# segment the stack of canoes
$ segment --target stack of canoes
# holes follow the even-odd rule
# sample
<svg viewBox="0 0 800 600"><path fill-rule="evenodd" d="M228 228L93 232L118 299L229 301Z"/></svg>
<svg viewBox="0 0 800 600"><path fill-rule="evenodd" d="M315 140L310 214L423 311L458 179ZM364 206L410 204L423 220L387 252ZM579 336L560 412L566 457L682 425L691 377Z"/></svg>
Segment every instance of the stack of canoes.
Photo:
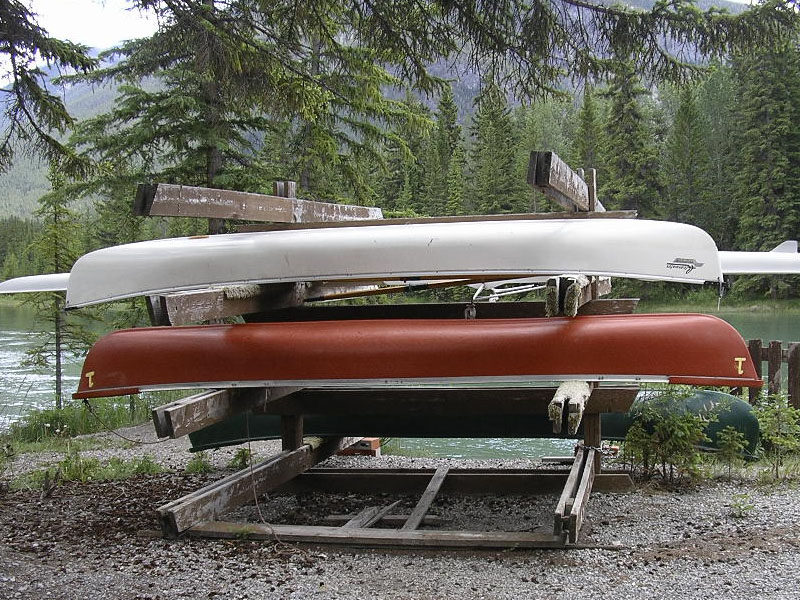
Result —
<svg viewBox="0 0 800 600"><path fill-rule="evenodd" d="M761 386L742 337L724 321L701 314L581 316L574 318L377 320L239 324L136 329L113 332L97 342L86 358L76 398L111 396L158 389L292 386L325 388L486 384L521 387L543 381L656 382L719 386ZM221 235L149 241L98 250L80 258L67 278L28 281L33 289L66 289L69 309L130 297L223 286L313 281L356 282L427 279L482 281L521 277L571 275L606 276L690 283L721 282L727 265L732 273L767 265L762 255L778 256L783 269L797 268L797 248L782 246L770 253L720 253L706 232L685 224L623 219L559 219L439 223L327 228ZM25 284L6 282L11 291L24 291Z"/></svg>

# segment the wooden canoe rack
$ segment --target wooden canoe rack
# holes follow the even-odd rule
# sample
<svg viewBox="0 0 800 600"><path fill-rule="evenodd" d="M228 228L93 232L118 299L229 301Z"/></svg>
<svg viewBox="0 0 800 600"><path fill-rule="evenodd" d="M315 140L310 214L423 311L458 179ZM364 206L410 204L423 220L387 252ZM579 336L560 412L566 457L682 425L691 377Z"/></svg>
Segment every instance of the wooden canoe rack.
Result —
<svg viewBox="0 0 800 600"><path fill-rule="evenodd" d="M583 439L569 470L465 470L441 468L434 470L338 469L315 468L318 463L360 439L351 434L377 435L374 431L358 431L326 437L304 437L304 415L372 415L371 427L396 419L402 409L435 424L459 417L479 423L489 409L505 418L544 418L554 390L525 391L521 396L513 390L502 390L488 403L481 390L448 390L448 394L375 391L369 398L363 390L353 392L283 389L209 390L158 408L152 412L158 437L181 437L242 414L271 414L280 419L281 453L158 508L158 515L165 536L225 537L388 547L562 547L576 544L592 489L623 492L632 486L628 474L600 473L600 412L627 411L638 388L593 388L583 415ZM527 183L566 209L564 213L383 220L379 209L297 200L293 182L277 182L273 196L161 184L139 187L134 205L135 214L208 218L211 232L221 230L224 219L246 219L270 224L244 226L248 230L371 225L392 223L502 219L582 218L635 218L632 212L607 212L597 200L594 171L585 180L551 152L532 152ZM374 282L353 282L345 284L307 283L263 285L246 297L229 297L223 288L149 297L148 307L153 324L172 325L212 321L239 315L253 321L385 318L488 318L531 317L558 314L602 314L634 312L635 300L601 300L606 291L597 278L587 279L567 310L563 290L575 280L551 281L556 305L539 302L445 305L308 306L308 302L376 293ZM557 493L562 490L554 511L551 533L451 531L431 528L442 521L427 514L439 494L505 494ZM301 493L310 491L417 494L419 499L409 514L397 514L397 501L368 507L359 513L338 518L339 526L322 525L306 526L232 522L223 520L233 510L267 493Z"/></svg>

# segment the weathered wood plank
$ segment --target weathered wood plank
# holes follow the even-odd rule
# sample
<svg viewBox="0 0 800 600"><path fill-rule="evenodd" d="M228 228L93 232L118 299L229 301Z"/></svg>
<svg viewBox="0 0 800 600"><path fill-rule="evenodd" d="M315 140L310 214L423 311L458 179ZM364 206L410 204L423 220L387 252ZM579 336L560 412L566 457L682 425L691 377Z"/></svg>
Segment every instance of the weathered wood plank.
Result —
<svg viewBox="0 0 800 600"><path fill-rule="evenodd" d="M788 345L787 354L787 379L789 402L794 408L800 408L800 343L793 342Z"/></svg>
<svg viewBox="0 0 800 600"><path fill-rule="evenodd" d="M328 203L260 194L169 184L139 185L132 210L136 216L170 216L218 219L240 219L256 221L293 223L306 222L321 222L366 219L382 219L381 208Z"/></svg>
<svg viewBox="0 0 800 600"><path fill-rule="evenodd" d="M384 469L340 469L321 468L307 471L274 491L283 494L317 492L371 494L422 494L434 473L433 469L388 470ZM451 469L439 493L443 495L489 495L546 493L561 494L568 477L568 471L562 469L535 469L531 470L517 469ZM594 489L601 492L624 493L633 490L633 484L628 472L599 473L595 477Z"/></svg>
<svg viewBox="0 0 800 600"><path fill-rule="evenodd" d="M161 506L157 511L165 535L172 537L179 534L199 522L217 518L236 507L285 483L312 466L331 456L337 451L354 443L358 438L335 438L326 440L316 439L293 451L284 451L251 468L245 469L211 484L182 498Z"/></svg>
<svg viewBox="0 0 800 600"><path fill-rule="evenodd" d="M389 319L463 319L467 305L462 303L410 303L408 304L381 304L354 306L341 305L337 306L318 306L308 305L282 308L249 315L245 318L252 322L272 322L334 320ZM545 317L545 302L487 302L474 304L476 319L508 318L526 318ZM589 301L578 309L578 315L617 314L627 314L635 311L639 299L601 299Z"/></svg>
<svg viewBox="0 0 800 600"><path fill-rule="evenodd" d="M298 282L260 285L232 286L204 290L180 292L161 297L165 306L168 322L163 324L182 325L209 321L302 305L307 300L325 300L337 297L347 298L375 294L378 285L353 285L316 282Z"/></svg>
<svg viewBox="0 0 800 600"><path fill-rule="evenodd" d="M507 388L445 389L406 389L300 390L290 396L272 401L261 411L269 414L344 415L367 415L372 414L390 417L410 414L427 416L478 415L545 415L556 388L552 387L511 389ZM585 415L613 412L627 412L634 401L639 388L635 386L596 387L586 404Z"/></svg>
<svg viewBox="0 0 800 600"><path fill-rule="evenodd" d="M554 536L522 532L430 531L426 530L404 531L392 529L346 529L339 527L282 525L265 525L253 523L237 523L215 521L198 524L187 531L187 535L195 537L229 538L259 540L272 540L276 538L288 542L339 544L350 546L367 545L371 547L409 547L506 548L556 548L565 546L566 535Z"/></svg>
<svg viewBox="0 0 800 600"><path fill-rule="evenodd" d="M584 445L588 448L600 449L602 443L601 420L599 413L592 413L584 415ZM594 469L596 473L600 473L602 455L597 451L594 455Z"/></svg>
<svg viewBox="0 0 800 600"><path fill-rule="evenodd" d="M761 378L763 373L762 354L762 341L759 339L748 340L748 349L757 377ZM748 401L752 404L761 392L758 388L750 388L748 392Z"/></svg>
<svg viewBox="0 0 800 600"><path fill-rule="evenodd" d="M368 528L378 522L401 502L400 499L384 507L379 506L366 508L353 518L341 527L345 529L355 529Z"/></svg>
<svg viewBox="0 0 800 600"><path fill-rule="evenodd" d="M216 390L202 392L156 408L151 412L158 437L178 438L228 418L236 414L258 407L262 409L269 402L288 395L300 388L251 388Z"/></svg>
<svg viewBox="0 0 800 600"><path fill-rule="evenodd" d="M579 487L586 457L586 449L580 445L576 454L575 459L571 467L563 489L555 508L553 516L554 535L560 535L565 528L566 522L569 517L571 506Z"/></svg>
<svg viewBox="0 0 800 600"><path fill-rule="evenodd" d="M781 390L781 376L782 352L782 342L773 340L769 342L768 355L768 394L779 394Z"/></svg>
<svg viewBox="0 0 800 600"><path fill-rule="evenodd" d="M387 514L382 517L380 521L382 524L390 527L399 528L408 520L410 514ZM324 523L332 526L337 525L341 526L349 521L357 515L352 514L336 514L332 515L328 515L323 519ZM423 520L422 524L431 527L440 527L447 522L452 521L435 515L426 515Z"/></svg>
<svg viewBox="0 0 800 600"><path fill-rule="evenodd" d="M533 151L530 156L528 174L528 183L541 191L549 198L567 210L590 211L588 186L584 180L553 152Z"/></svg>
<svg viewBox="0 0 800 600"><path fill-rule="evenodd" d="M374 226L437 223L488 221L523 220L575 219L600 218L636 218L638 212L629 210L622 210L618 211L590 212L521 213L517 214L449 216L437 217L395 218L376 220L358 220L338 222L314 223L278 223L267 225L254 224L242 225L237 230L241 232L268 231L295 229Z"/></svg>
<svg viewBox="0 0 800 600"><path fill-rule="evenodd" d="M442 466L437 469L406 523L402 526L401 530L406 531L416 530L422 522L429 509L440 490L449 470L448 467Z"/></svg>
<svg viewBox="0 0 800 600"><path fill-rule="evenodd" d="M585 465L581 476L581 480L569 513L568 525L569 539L570 543L576 543L584 518L595 475L595 458L599 453L593 448L589 448L587 452Z"/></svg>

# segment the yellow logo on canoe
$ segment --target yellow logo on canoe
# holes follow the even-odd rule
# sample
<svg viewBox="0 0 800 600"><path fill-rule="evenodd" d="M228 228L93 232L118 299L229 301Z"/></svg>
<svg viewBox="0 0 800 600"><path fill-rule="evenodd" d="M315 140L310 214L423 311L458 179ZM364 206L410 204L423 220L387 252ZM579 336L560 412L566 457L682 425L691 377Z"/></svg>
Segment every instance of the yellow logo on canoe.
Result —
<svg viewBox="0 0 800 600"><path fill-rule="evenodd" d="M737 357L733 359L736 364L737 372L737 374L742 375L744 374L743 364L745 363L747 359L743 357Z"/></svg>
<svg viewBox="0 0 800 600"><path fill-rule="evenodd" d="M85 374L86 379L87 377L87 382L89 389L93 388L94 384L93 378L95 374L95 372L94 371L90 371Z"/></svg>

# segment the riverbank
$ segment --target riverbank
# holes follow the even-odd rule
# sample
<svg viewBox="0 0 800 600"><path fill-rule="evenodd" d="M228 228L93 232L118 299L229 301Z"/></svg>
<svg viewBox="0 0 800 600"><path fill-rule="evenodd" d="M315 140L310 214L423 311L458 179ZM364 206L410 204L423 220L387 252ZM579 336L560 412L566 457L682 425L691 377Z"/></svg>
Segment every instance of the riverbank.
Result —
<svg viewBox="0 0 800 600"><path fill-rule="evenodd" d="M592 494L581 540L584 549L548 551L390 551L303 547L274 542L161 539L154 514L155 508L230 472L227 466L236 448L209 454L214 472L200 476L184 473L191 458L184 440L137 446L108 433L96 435L108 445L82 454L109 460L148 455L169 471L110 482L64 483L44 498L39 490L0 491L0 587L3 598L70 599L106 597L142 600L160 598L326 598L578 598L590 595L649 600L654 597L691 598L727 597L794 598L800 582L800 499L794 485L759 485L752 481L708 480L673 492L646 486L626 494ZM431 512L445 519L447 529L476 527L528 531L550 527L555 495L522 497L438 498ZM259 507L266 518L299 522L355 504L387 500L346 496L262 498ZM404 458L333 457L326 466L391 467L429 467L444 464L462 467L531 467L532 461L488 461ZM10 466L17 474L60 459L52 455L17 456ZM125 438L153 442L152 424L118 431ZM278 450L278 442L260 442L251 447L260 459ZM252 507L236 514L244 518L257 512Z"/></svg>

